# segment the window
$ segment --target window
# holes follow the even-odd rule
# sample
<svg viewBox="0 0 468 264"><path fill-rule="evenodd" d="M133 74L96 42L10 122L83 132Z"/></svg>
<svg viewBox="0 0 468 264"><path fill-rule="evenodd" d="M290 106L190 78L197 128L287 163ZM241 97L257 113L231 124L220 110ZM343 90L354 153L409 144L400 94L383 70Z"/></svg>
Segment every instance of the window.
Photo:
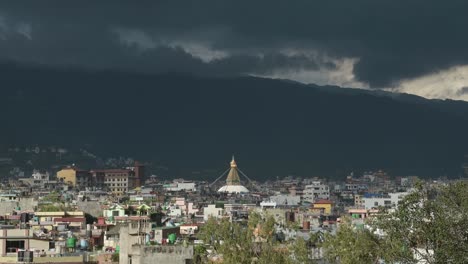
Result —
<svg viewBox="0 0 468 264"><path fill-rule="evenodd" d="M17 252L18 249L24 249L25 240L6 240L6 249L8 253Z"/></svg>
<svg viewBox="0 0 468 264"><path fill-rule="evenodd" d="M374 206L378 206L379 205L377 201L375 203L374 201Z"/></svg>

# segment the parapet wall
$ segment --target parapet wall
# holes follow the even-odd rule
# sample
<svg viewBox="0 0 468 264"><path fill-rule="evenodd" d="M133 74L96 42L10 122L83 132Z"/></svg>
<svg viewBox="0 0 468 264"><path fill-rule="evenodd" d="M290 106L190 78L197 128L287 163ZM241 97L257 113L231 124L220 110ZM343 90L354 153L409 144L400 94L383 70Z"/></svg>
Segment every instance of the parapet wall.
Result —
<svg viewBox="0 0 468 264"><path fill-rule="evenodd" d="M150 264L151 263L178 263L185 264L187 259L193 259L193 246L189 246L185 247L181 245L175 245L153 246L134 245L132 248L132 252L134 253L132 257L132 263Z"/></svg>

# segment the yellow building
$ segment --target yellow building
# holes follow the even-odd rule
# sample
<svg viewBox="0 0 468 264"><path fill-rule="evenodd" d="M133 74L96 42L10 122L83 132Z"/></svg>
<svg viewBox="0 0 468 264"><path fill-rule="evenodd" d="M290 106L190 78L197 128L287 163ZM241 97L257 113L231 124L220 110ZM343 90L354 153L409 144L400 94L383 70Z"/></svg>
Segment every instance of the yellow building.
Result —
<svg viewBox="0 0 468 264"><path fill-rule="evenodd" d="M332 207L333 203L331 201L327 200L320 200L318 201L313 203L313 208L311 209L316 209L320 208L323 209L323 213L326 215L330 215L332 210Z"/></svg>
<svg viewBox="0 0 468 264"><path fill-rule="evenodd" d="M74 187L78 186L81 187L86 187L90 186L91 182L91 174L87 171L77 169L74 167L67 167L57 172L57 179L62 179L64 183L68 184Z"/></svg>
<svg viewBox="0 0 468 264"><path fill-rule="evenodd" d="M67 167L69 168L65 168L57 172L57 178L63 180L63 182L69 184L73 186L76 186L76 169L75 169L71 167Z"/></svg>

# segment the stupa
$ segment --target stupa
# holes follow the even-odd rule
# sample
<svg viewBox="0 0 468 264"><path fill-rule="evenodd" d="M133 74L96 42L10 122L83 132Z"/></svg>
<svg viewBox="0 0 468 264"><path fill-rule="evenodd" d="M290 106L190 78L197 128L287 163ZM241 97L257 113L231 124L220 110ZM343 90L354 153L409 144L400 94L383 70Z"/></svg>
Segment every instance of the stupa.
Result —
<svg viewBox="0 0 468 264"><path fill-rule="evenodd" d="M226 180L226 185L225 185L218 190L219 193L229 193L233 194L244 193L249 193L249 190L241 184L239 174L237 167L237 165L233 156L232 160L230 163L230 167L231 167Z"/></svg>

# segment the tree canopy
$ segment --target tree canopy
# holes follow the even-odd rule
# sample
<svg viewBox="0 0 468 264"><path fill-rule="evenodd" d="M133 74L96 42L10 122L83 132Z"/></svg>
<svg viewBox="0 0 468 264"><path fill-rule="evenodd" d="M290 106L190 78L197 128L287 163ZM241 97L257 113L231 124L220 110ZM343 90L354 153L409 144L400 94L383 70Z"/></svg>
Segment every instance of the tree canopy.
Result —
<svg viewBox="0 0 468 264"><path fill-rule="evenodd" d="M460 181L446 185L424 185L420 182L411 193L404 198L395 209L380 208L379 213L367 222L367 228L359 228L347 220L342 223L335 236L328 234L323 245L328 260L339 263L377 263L382 260L388 263L416 263L421 260L427 263L468 263L468 182Z"/></svg>
<svg viewBox="0 0 468 264"><path fill-rule="evenodd" d="M298 240L290 244L283 244L275 240L275 219L271 216L264 217L254 212L249 215L249 220L244 223L231 222L227 219L218 220L211 217L201 229L198 236L201 239L213 249L214 253L221 256L224 263L253 263L266 264L277 263L279 264L310 263L308 246L305 240Z"/></svg>

